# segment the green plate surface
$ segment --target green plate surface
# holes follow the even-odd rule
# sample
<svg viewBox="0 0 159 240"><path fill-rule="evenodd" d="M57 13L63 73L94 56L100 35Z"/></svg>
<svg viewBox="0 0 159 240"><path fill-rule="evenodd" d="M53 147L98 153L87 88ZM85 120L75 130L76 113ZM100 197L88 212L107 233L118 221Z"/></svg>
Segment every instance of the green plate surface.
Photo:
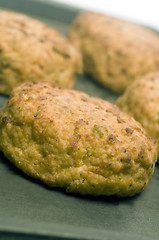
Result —
<svg viewBox="0 0 159 240"><path fill-rule="evenodd" d="M126 198L122 199L101 197L83 197L79 195L67 194L63 190L49 188L40 182L28 177L12 166L4 156L0 152L0 240L19 240L62 239L119 240L138 239L142 240L153 239L159 239L159 229L158 225L159 219L159 168L156 166L155 172L148 186L144 192L132 198ZM79 10L56 3L52 3L47 1L27 0L0 0L0 9L8 9L28 14L37 18L58 29L65 35L69 25ZM90 95L103 98L114 103L117 96L99 85L86 76L77 78L75 89L84 91ZM7 97L0 95L0 107L7 101Z"/></svg>

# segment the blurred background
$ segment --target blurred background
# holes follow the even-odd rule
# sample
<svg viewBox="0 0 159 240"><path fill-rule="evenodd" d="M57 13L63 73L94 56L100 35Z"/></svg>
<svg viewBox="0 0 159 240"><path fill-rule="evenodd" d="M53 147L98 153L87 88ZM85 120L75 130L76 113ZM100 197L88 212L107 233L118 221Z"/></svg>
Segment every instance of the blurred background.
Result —
<svg viewBox="0 0 159 240"><path fill-rule="evenodd" d="M59 2L66 4L86 9L100 12L112 15L119 17L148 26L156 29L159 30L159 0L133 0L131 1L125 0L77 0L56 0L56 2L61 3Z"/></svg>

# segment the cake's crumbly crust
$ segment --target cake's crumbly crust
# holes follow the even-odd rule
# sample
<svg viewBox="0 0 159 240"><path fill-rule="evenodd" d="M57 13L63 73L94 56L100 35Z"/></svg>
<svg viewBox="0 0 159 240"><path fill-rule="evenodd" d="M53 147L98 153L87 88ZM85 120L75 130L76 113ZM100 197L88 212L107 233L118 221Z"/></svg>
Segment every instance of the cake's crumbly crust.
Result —
<svg viewBox="0 0 159 240"><path fill-rule="evenodd" d="M67 39L62 36L59 32L39 21L25 15L6 11L1 11L0 14L0 93L6 94L10 94L11 90L22 82L29 81L55 81L59 87L60 86L68 88L72 88L74 84L74 76L76 72L80 72L82 65L81 57L77 50L71 45Z"/></svg>
<svg viewBox="0 0 159 240"><path fill-rule="evenodd" d="M105 195L132 196L142 191L147 185L154 171L155 163L157 156L155 144L145 133L140 124L124 113L120 112L118 108L110 103L98 98L90 97L84 93L73 90L59 89L49 82L44 83L40 82L25 83L14 89L8 102L2 109L0 115L0 149L4 152L5 156L19 168L30 176L40 179L48 185L65 188L68 191L84 194L97 195Z"/></svg>
<svg viewBox="0 0 159 240"><path fill-rule="evenodd" d="M121 110L127 113L132 116L138 121L141 123L148 135L152 136L157 142L157 148L159 153L159 72L153 72L151 73L150 73L144 77L138 79L128 87L124 94L120 97L118 98L117 103L117 104Z"/></svg>
<svg viewBox="0 0 159 240"><path fill-rule="evenodd" d="M151 71L156 71L159 67L159 37L153 32L147 29L129 22L93 12L83 12L74 21L69 30L69 37L73 44L80 50L83 55L84 67L85 72L105 86L116 92L121 92L132 82L138 77L143 75Z"/></svg>

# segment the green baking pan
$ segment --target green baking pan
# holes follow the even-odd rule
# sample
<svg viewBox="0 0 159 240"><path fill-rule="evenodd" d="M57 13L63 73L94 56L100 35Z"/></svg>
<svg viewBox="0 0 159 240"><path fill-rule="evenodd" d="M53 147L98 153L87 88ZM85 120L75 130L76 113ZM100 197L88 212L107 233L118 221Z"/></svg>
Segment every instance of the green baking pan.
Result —
<svg viewBox="0 0 159 240"><path fill-rule="evenodd" d="M121 199L110 197L90 197L64 193L61 189L50 188L35 180L28 177L12 166L6 158L0 152L0 240L45 240L49 239L58 240L78 240L131 240L138 239L142 240L155 239L159 239L159 229L158 225L159 219L159 166L156 166L155 173L145 191L134 197ZM63 34L67 33L68 26L81 9L77 9L70 6L63 5L56 2L51 2L44 0L0 0L0 9L6 9L24 13L39 19L56 28ZM77 77L75 88L79 90L84 91L90 95L103 98L114 103L118 96L102 87L86 76ZM7 97L0 95L0 108L8 99Z"/></svg>

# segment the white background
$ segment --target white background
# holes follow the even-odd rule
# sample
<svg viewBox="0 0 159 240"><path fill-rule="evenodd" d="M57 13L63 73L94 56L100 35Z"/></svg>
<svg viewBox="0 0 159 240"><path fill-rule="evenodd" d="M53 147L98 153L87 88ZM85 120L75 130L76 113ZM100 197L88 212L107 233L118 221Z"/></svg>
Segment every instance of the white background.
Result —
<svg viewBox="0 0 159 240"><path fill-rule="evenodd" d="M61 2L70 5L96 11L113 15L119 17L134 21L135 22L155 28L159 31L159 0L56 0L56 2Z"/></svg>

